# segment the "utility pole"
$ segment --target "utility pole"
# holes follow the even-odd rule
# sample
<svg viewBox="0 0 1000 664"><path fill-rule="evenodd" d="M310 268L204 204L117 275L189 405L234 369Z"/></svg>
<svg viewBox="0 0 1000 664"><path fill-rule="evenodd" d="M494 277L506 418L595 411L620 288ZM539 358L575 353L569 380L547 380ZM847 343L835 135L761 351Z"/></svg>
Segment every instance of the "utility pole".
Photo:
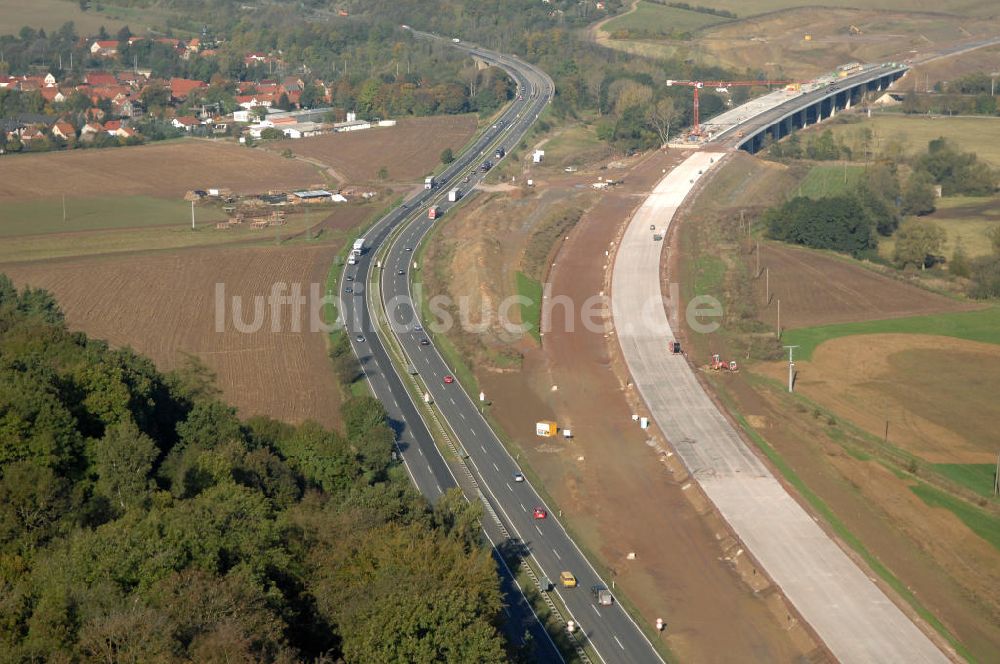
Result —
<svg viewBox="0 0 1000 664"><path fill-rule="evenodd" d="M788 349L789 353L788 376L788 392L792 394L794 383L794 372L793 349L800 347L797 345L788 345L783 347Z"/></svg>
<svg viewBox="0 0 1000 664"><path fill-rule="evenodd" d="M759 238L756 242L756 248L755 250L756 260L755 277L759 277L760 271L760 261L759 242Z"/></svg>
<svg viewBox="0 0 1000 664"><path fill-rule="evenodd" d="M62 205L63 223L66 223L67 219L67 212L66 207L65 194L63 194L62 197Z"/></svg>
<svg viewBox="0 0 1000 664"><path fill-rule="evenodd" d="M769 268L765 267L764 269L765 277L765 305L769 305L770 301L769 282Z"/></svg>
<svg viewBox="0 0 1000 664"><path fill-rule="evenodd" d="M997 465L995 473L994 486L994 495L1000 495L1000 454L998 452Z"/></svg>
<svg viewBox="0 0 1000 664"><path fill-rule="evenodd" d="M780 340L781 336L780 313L780 297L777 300L777 318L776 333L779 340Z"/></svg>
<svg viewBox="0 0 1000 664"><path fill-rule="evenodd" d="M195 210L194 201L191 201L191 226L192 230L195 230Z"/></svg>

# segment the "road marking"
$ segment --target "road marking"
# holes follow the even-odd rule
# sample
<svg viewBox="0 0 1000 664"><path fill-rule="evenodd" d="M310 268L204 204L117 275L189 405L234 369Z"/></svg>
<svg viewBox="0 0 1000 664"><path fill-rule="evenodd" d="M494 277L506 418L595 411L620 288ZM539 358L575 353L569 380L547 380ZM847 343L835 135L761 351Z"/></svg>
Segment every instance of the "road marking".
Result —
<svg viewBox="0 0 1000 664"><path fill-rule="evenodd" d="M615 634L614 637L615 640L621 648L623 650L625 650L624 646Z"/></svg>
<svg viewBox="0 0 1000 664"><path fill-rule="evenodd" d="M418 451L421 456L425 455L424 454L421 448L418 447Z"/></svg>
<svg viewBox="0 0 1000 664"><path fill-rule="evenodd" d="M526 512L527 511L523 504L520 504L521 507L524 512Z"/></svg>
<svg viewBox="0 0 1000 664"><path fill-rule="evenodd" d="M486 452L485 447L482 445L481 444L481 449L482 449L485 454Z"/></svg>
<svg viewBox="0 0 1000 664"><path fill-rule="evenodd" d="M453 404L451 405L457 405L453 397L449 397L449 401Z"/></svg>
<svg viewBox="0 0 1000 664"><path fill-rule="evenodd" d="M506 483L507 487L510 491L513 491L512 487L511 487L510 483Z"/></svg>
<svg viewBox="0 0 1000 664"><path fill-rule="evenodd" d="M494 467L497 472L499 472L499 469L496 463L493 463Z"/></svg>
<svg viewBox="0 0 1000 664"><path fill-rule="evenodd" d="M443 493L443 491L440 485L440 484L435 483L439 493ZM431 469L428 466L429 470Z"/></svg>
<svg viewBox="0 0 1000 664"><path fill-rule="evenodd" d="M478 433L475 428L470 431L474 434L473 435L478 437Z"/></svg>
<svg viewBox="0 0 1000 664"><path fill-rule="evenodd" d="M561 560L561 557L558 552L554 549L553 548L553 552L557 558L557 559Z"/></svg>
<svg viewBox="0 0 1000 664"><path fill-rule="evenodd" d="M535 526L536 530L539 534L541 537L542 535L542 533L539 526L536 524Z"/></svg>
<svg viewBox="0 0 1000 664"><path fill-rule="evenodd" d="M459 414L463 420L466 420L465 414L460 412Z"/></svg>
<svg viewBox="0 0 1000 664"><path fill-rule="evenodd" d="M591 605L590 605L591 607L598 616L600 617L601 614L600 613L596 607L597 606Z"/></svg>

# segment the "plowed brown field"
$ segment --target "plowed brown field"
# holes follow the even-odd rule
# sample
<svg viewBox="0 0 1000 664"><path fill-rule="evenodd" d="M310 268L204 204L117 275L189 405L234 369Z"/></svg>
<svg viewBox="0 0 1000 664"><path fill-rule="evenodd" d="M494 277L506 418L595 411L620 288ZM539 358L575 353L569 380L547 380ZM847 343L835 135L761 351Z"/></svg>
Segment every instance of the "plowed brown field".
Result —
<svg viewBox="0 0 1000 664"><path fill-rule="evenodd" d="M324 334L309 331L308 304L303 310L301 332L294 331L288 305L276 319L265 302L259 331L243 334L234 328L231 296L242 296L244 321L251 322L254 296L268 297L275 282L299 283L307 294L311 283L318 283L321 293L336 246L330 244L313 246L251 247L216 249L192 249L181 252L119 258L102 257L3 267L19 287L27 285L51 289L65 310L69 325L117 346L130 346L153 359L162 370L180 365L186 352L195 355L217 373L224 398L239 409L241 416L266 415L294 423L310 418L330 426L338 421L339 391L327 359ZM216 284L223 284L227 297L225 333L216 332Z"/></svg>
<svg viewBox="0 0 1000 664"><path fill-rule="evenodd" d="M857 321L874 320L975 309L978 305L957 301L860 267L845 260L818 252L774 242L761 242L760 269L767 268L772 300L770 307L761 307L761 319L772 324L777 320L777 299L781 302L781 322L783 329ZM757 284L763 302L766 278L762 275ZM749 257L750 264L756 269L755 257Z"/></svg>

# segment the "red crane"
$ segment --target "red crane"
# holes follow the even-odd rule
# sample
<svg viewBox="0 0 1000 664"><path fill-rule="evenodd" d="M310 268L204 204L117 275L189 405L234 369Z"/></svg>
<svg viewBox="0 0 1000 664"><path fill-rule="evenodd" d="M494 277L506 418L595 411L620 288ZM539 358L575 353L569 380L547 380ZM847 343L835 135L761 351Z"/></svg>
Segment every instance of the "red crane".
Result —
<svg viewBox="0 0 1000 664"><path fill-rule="evenodd" d="M680 85L691 87L694 89L693 107L693 128L691 134L700 136L701 132L699 118L699 90L706 86L718 88L782 85L794 84L803 82L788 80L767 80L745 81L698 81L676 80L666 80L667 86Z"/></svg>

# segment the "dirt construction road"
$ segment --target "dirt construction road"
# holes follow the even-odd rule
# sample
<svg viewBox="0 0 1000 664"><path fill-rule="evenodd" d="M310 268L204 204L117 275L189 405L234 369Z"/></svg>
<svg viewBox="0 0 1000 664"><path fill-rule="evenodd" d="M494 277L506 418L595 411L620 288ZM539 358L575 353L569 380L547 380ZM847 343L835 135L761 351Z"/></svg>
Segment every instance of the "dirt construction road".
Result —
<svg viewBox="0 0 1000 664"><path fill-rule="evenodd" d="M684 356L667 354L664 343L673 337L663 302L658 278L662 243L652 241L649 224L667 225L702 173L717 165L721 155L698 151L665 177L632 219L614 261L612 307L616 331L630 371L657 423L701 486L745 544L839 660L845 662L899 661L918 662L944 662L948 659L860 569L787 492L749 448L703 390Z"/></svg>
<svg viewBox="0 0 1000 664"><path fill-rule="evenodd" d="M724 526L687 499L688 493L670 472L656 446L631 419L632 410L614 366L616 359L603 332L584 329L577 314L573 331L569 330L557 308L541 348L525 349L524 371L481 376L483 387L494 403L493 414L520 441L532 468L569 517L575 534L610 566L609 574L649 624L661 616L670 625L663 638L682 662L729 662L735 652L755 661L784 662L817 657L817 645L800 625L789 626L777 595L764 589L758 594L741 581L733 567L725 561L720 539L728 539ZM605 289L606 255L630 213L666 169L677 162L676 156L656 153L626 175L626 185L604 193L600 202L582 218L560 249L550 275L550 299L568 297L576 306ZM575 433L571 442L530 438L535 420L550 416ZM636 560L626 560L629 552L636 552Z"/></svg>

